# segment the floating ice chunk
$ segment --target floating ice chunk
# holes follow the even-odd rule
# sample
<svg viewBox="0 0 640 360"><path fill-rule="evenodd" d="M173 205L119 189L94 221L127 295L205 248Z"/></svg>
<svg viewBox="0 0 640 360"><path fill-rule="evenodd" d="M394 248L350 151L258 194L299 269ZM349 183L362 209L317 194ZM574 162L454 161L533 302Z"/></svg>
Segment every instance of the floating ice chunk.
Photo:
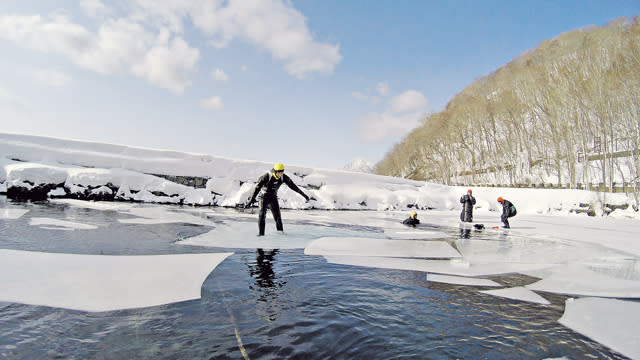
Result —
<svg viewBox="0 0 640 360"><path fill-rule="evenodd" d="M439 239L449 237L446 233L438 231L430 231L414 229L406 228L408 229L397 230L399 229L384 229L384 234L393 239Z"/></svg>
<svg viewBox="0 0 640 360"><path fill-rule="evenodd" d="M553 265L545 264L529 264L507 263L485 263L481 264L473 263L457 258L449 260L434 260L402 258L377 257L355 256L325 256L326 260L331 263L346 265L379 268L405 270L463 276L480 276L497 275L523 272L529 270L535 270L545 268Z"/></svg>
<svg viewBox="0 0 640 360"><path fill-rule="evenodd" d="M623 279L607 276L591 270L584 266L578 265L572 265L553 268L550 275L537 282L527 285L526 287L533 290L544 291L562 294L585 296L614 297L629 298L640 298L640 281Z"/></svg>
<svg viewBox="0 0 640 360"><path fill-rule="evenodd" d="M98 226L62 220L47 218L34 217L30 219L30 226L38 226L50 230L88 230L93 230L98 228Z"/></svg>
<svg viewBox="0 0 640 360"><path fill-rule="evenodd" d="M241 248L254 249L258 248L271 249L301 249L306 247L313 239L306 236L304 230L307 226L303 227L295 225L287 225L285 232L278 232L274 230L268 229L264 236L257 236L258 230L257 224L253 223L239 222L241 223L227 223L219 225L214 229L206 233L183 240L179 241L177 244L225 248Z"/></svg>
<svg viewBox="0 0 640 360"><path fill-rule="evenodd" d="M534 292L524 287L516 287L512 288L500 289L494 290L490 290L480 291L480 292L491 295L501 297L517 300L536 303L546 305L550 304L550 302L541 296Z"/></svg>
<svg viewBox="0 0 640 360"><path fill-rule="evenodd" d="M482 279L466 277L454 276L435 274L427 274L426 279L428 281L444 283L459 285L478 286L484 286L497 287L502 285L494 281L487 279Z"/></svg>
<svg viewBox="0 0 640 360"><path fill-rule="evenodd" d="M564 314L558 321L563 325L604 345L630 358L640 359L640 333L638 329L638 320L640 312L640 303L636 302L613 299L595 298L582 298L578 299L567 299Z"/></svg>
<svg viewBox="0 0 640 360"><path fill-rule="evenodd" d="M94 312L153 306L200 298L201 285L212 270L232 253L186 254L173 255L127 256L79 255L35 252L0 249L0 301L4 301L64 308Z"/></svg>
<svg viewBox="0 0 640 360"><path fill-rule="evenodd" d="M230 222L218 223L215 228L206 233L179 241L178 244L226 248L243 248L254 249L258 248L269 249L303 249L309 245L313 240L329 234L339 236L350 235L354 235L359 232L349 229L320 226L289 224L284 225L285 232L279 232L274 229L275 225L267 220L265 236L257 236L258 230L258 226L256 222L251 222Z"/></svg>
<svg viewBox="0 0 640 360"><path fill-rule="evenodd" d="M120 202L95 201L91 201L71 199L49 199L49 202L56 203L65 204L74 207L83 208L102 211L120 211L132 208L138 205L133 204Z"/></svg>
<svg viewBox="0 0 640 360"><path fill-rule="evenodd" d="M127 224L157 224L180 223L185 223L199 225L212 226L216 225L213 221L197 216L182 212L172 211L165 207L157 206L159 207L151 207L131 208L126 211L127 214L137 216L140 218L126 219L118 219L119 222Z"/></svg>
<svg viewBox="0 0 640 360"><path fill-rule="evenodd" d="M451 245L443 241L400 240L393 240L374 238L338 237L324 237L314 241L306 247L304 253L308 255L344 255L367 256L394 257L421 258L454 258L461 256Z"/></svg>
<svg viewBox="0 0 640 360"><path fill-rule="evenodd" d="M25 214L30 210L26 209L10 209L6 208L4 209L0 209L0 219L7 219L14 220L19 218Z"/></svg>

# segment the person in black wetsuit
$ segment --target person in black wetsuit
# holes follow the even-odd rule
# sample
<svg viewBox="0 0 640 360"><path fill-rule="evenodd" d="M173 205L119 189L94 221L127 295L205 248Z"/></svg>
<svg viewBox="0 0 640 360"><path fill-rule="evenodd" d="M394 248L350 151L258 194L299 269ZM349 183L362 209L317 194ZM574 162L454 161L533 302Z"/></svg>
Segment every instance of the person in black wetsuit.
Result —
<svg viewBox="0 0 640 360"><path fill-rule="evenodd" d="M502 204L503 208L503 212L501 216L501 220L504 224L503 228L510 228L510 224L509 223L508 218L516 215L517 211L514 205L509 201L500 197L498 197L497 201Z"/></svg>
<svg viewBox="0 0 640 360"><path fill-rule="evenodd" d="M417 212L413 211L410 215L410 217L404 220L403 223L403 224L408 225L414 227L419 224L420 224L420 222L417 215Z"/></svg>
<svg viewBox="0 0 640 360"><path fill-rule="evenodd" d="M472 191L473 190L469 189L466 194L461 197L459 202L463 204L462 211L460 215L460 220L463 222L473 222L473 207L476 203L476 199L472 195Z"/></svg>
<svg viewBox="0 0 640 360"><path fill-rule="evenodd" d="M269 207L275 221L277 231L283 231L283 227L280 210L278 202L277 191L284 182L290 188L304 197L307 202L311 199L284 173L284 165L281 163L276 163L270 173L267 173L259 178L253 194L248 200L247 204L245 204L245 208L250 207L255 201L259 193L259 223L259 236L263 236L265 231L266 212Z"/></svg>

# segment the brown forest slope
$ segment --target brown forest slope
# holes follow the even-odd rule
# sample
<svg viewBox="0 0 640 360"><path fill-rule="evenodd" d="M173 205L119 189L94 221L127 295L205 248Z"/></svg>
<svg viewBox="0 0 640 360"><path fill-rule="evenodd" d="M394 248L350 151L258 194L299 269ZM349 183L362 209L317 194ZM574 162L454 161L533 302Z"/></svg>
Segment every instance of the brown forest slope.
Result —
<svg viewBox="0 0 640 360"><path fill-rule="evenodd" d="M415 129L401 142L395 145L375 167L374 171L379 174L450 184L456 183L477 184L486 183L521 184L551 181L572 187L578 184L604 183L611 187L615 181L623 181L635 186L637 191L640 170L640 17L617 19L602 27L591 27L572 31L543 42L533 50L522 55L489 75L474 82L452 98L443 111L429 115L422 126Z"/></svg>

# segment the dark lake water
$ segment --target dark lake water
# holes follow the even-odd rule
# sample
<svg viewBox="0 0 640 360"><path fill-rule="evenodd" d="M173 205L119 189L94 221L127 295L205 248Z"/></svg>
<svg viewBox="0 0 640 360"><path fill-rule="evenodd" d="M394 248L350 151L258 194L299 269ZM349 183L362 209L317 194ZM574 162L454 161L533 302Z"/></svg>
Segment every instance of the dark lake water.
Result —
<svg viewBox="0 0 640 360"><path fill-rule="evenodd" d="M0 359L11 359L353 359L540 359L565 357L572 359L625 359L620 355L559 324L557 320L563 314L566 297L545 293L551 305L541 305L505 299L479 293L478 288L429 282L423 272L367 268L330 264L323 257L303 255L303 249L232 249L236 253L220 264L203 283L201 299L147 308L94 313L12 303L0 303ZM31 210L16 220L0 219L0 248L64 253L128 255L227 252L231 250L175 244L177 240L197 235L212 230L207 226L180 224L142 225L117 222L128 215L113 211L101 211L48 203L11 203L0 198L0 207L23 208ZM88 231L52 230L30 225L30 218L89 219L100 228ZM520 274L490 278L513 287L536 281ZM233 221L233 212L225 209L225 215L216 219ZM457 230L445 230L454 238L460 235ZM375 228L353 230L377 232ZM245 218L248 226L257 226ZM335 231L327 226L327 235Z"/></svg>

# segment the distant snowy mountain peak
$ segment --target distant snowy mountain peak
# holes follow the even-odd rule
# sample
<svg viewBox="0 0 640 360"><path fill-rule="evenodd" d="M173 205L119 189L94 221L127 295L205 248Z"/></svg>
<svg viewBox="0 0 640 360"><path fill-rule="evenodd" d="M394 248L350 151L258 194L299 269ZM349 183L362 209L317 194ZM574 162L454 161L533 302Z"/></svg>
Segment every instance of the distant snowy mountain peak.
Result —
<svg viewBox="0 0 640 360"><path fill-rule="evenodd" d="M370 173L372 173L372 165L368 162L365 160L361 158L357 158L343 168L343 170L355 172Z"/></svg>

